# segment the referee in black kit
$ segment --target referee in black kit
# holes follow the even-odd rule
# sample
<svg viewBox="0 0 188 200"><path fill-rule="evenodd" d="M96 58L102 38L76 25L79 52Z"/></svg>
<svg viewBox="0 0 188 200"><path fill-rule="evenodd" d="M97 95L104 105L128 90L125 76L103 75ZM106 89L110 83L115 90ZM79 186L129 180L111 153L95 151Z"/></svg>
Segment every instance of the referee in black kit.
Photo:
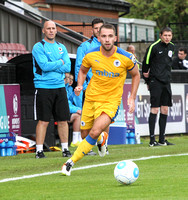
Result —
<svg viewBox="0 0 188 200"><path fill-rule="evenodd" d="M142 70L142 74L145 81L148 87L150 94L150 99L151 107L149 119L149 124L150 140L149 147L158 146L174 145L166 140L165 139L165 131L167 119L168 111L168 107L172 107L172 96L171 87L170 83L171 79L172 57L174 52L174 44L171 42L172 38L172 31L170 27L166 27L161 30L160 35L160 39L155 42L149 46L147 50L143 61ZM159 140L158 143L155 139L155 124L157 115L159 111L160 107L159 128Z"/></svg>

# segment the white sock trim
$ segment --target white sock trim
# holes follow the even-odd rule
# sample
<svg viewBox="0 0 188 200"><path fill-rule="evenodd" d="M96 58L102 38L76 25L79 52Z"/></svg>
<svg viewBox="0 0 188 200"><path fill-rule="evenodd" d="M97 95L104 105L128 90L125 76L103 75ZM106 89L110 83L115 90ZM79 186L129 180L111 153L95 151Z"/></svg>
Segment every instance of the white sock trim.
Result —
<svg viewBox="0 0 188 200"><path fill-rule="evenodd" d="M79 136L80 132L73 132L73 138L72 143L75 144L78 142L79 142Z"/></svg>
<svg viewBox="0 0 188 200"><path fill-rule="evenodd" d="M61 143L62 150L63 152L65 148L66 149L68 150L68 142L66 143Z"/></svg>
<svg viewBox="0 0 188 200"><path fill-rule="evenodd" d="M36 153L39 151L43 151L43 144L38 144L40 145L36 145Z"/></svg>

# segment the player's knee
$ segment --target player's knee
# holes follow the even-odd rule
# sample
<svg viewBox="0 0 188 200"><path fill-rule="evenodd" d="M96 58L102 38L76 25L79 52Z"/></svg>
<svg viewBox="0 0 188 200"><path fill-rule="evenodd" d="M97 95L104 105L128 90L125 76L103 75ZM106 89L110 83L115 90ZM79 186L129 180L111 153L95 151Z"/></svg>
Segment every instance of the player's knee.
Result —
<svg viewBox="0 0 188 200"><path fill-rule="evenodd" d="M86 137L89 133L89 131L87 130L81 130L81 135L82 139L86 138Z"/></svg>
<svg viewBox="0 0 188 200"><path fill-rule="evenodd" d="M158 114L159 110L159 108L158 107L155 107L151 108L151 113L156 114Z"/></svg>
<svg viewBox="0 0 188 200"><path fill-rule="evenodd" d="M90 133L89 131L90 136L94 139L97 139L101 133L103 131L97 128L92 128L94 129L91 129Z"/></svg>
<svg viewBox="0 0 188 200"><path fill-rule="evenodd" d="M161 113L165 115L168 115L168 107L166 106L162 106L161 109Z"/></svg>

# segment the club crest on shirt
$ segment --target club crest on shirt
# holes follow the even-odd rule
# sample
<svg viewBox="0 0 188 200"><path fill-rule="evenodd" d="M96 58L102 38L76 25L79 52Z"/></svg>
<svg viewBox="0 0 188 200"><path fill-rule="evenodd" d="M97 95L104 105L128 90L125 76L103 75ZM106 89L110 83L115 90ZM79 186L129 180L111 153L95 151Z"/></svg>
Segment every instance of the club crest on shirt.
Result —
<svg viewBox="0 0 188 200"><path fill-rule="evenodd" d="M57 48L59 49L57 50L62 51L62 48L60 47Z"/></svg>
<svg viewBox="0 0 188 200"><path fill-rule="evenodd" d="M62 47L58 47L59 53L59 54L63 54L64 52L61 51L63 50Z"/></svg>
<svg viewBox="0 0 188 200"><path fill-rule="evenodd" d="M170 51L172 50L168 51L168 56L171 57L172 57L172 51Z"/></svg>
<svg viewBox="0 0 188 200"><path fill-rule="evenodd" d="M114 62L114 66L119 67L121 64L122 63L118 60L115 60Z"/></svg>

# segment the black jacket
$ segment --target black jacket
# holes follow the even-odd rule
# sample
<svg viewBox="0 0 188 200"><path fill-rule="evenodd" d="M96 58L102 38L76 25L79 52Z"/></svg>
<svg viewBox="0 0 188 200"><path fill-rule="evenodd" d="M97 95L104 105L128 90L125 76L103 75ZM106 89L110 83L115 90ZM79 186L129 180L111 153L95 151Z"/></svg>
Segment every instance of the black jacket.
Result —
<svg viewBox="0 0 188 200"><path fill-rule="evenodd" d="M159 40L152 44L147 48L145 56L143 61L142 70L142 75L144 71L145 72L149 72L148 71L150 68L149 78L142 77L145 79L146 83L154 78L164 83L169 83L171 80L171 75L172 61L172 57L174 53L174 44L170 42L169 44L166 44L160 41L162 40L160 38Z"/></svg>
<svg viewBox="0 0 188 200"><path fill-rule="evenodd" d="M188 70L188 68L185 66L184 65L183 60L182 60L177 57L173 59L172 65L172 69L186 70Z"/></svg>

